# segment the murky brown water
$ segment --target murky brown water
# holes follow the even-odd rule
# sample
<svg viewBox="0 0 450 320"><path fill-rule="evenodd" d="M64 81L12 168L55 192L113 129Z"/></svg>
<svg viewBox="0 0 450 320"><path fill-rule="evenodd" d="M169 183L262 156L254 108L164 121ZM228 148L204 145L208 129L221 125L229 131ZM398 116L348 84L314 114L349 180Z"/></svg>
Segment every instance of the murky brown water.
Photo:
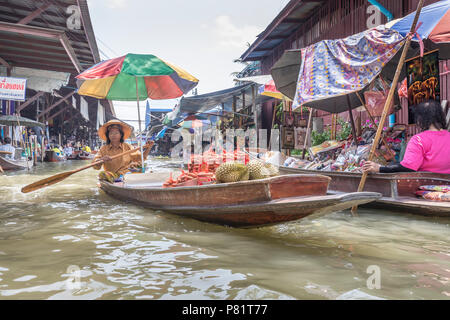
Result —
<svg viewBox="0 0 450 320"><path fill-rule="evenodd" d="M40 164L32 173L20 172L0 176L0 299L319 299L354 298L366 295L387 299L450 299L450 219L431 218L380 211L359 209L360 217L353 218L349 212L338 212L316 220L307 220L265 228L246 230L223 227L153 211L112 199L97 188L96 170L85 170L56 185L28 194L19 193L22 186L50 175L87 164L75 161L59 164ZM380 289L369 289L366 282L372 274L366 272L370 265L380 269ZM169 163L152 162L158 171ZM368 284L377 284L371 277ZM80 283L74 282L79 274Z"/></svg>

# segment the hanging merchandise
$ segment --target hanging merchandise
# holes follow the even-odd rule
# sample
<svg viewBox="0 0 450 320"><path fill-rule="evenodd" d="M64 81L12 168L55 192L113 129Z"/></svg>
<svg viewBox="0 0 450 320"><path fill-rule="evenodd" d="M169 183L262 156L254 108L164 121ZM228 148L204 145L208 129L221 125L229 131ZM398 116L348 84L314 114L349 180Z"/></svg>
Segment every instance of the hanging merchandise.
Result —
<svg viewBox="0 0 450 320"><path fill-rule="evenodd" d="M372 116L376 117L381 116L390 90L389 86L384 80L381 76L374 81L373 85L373 89L364 92L364 96L367 108ZM395 112L394 105L394 101L392 101L389 110L388 114L391 114Z"/></svg>
<svg viewBox="0 0 450 320"><path fill-rule="evenodd" d="M380 74L384 67L396 54L404 43L405 39L396 31L380 26L343 39L321 41L302 50L301 65L294 101L294 110L303 105L314 108L334 113L348 111L349 106L346 95L351 95L350 102L357 101L355 93L365 88ZM352 103L352 108L360 107L360 103Z"/></svg>
<svg viewBox="0 0 450 320"><path fill-rule="evenodd" d="M415 123L414 118L414 106L426 100L435 100L440 102L440 85L439 81L440 77L439 64L439 50L435 50L424 54L424 57L419 56L406 61L407 82L408 92L408 102L410 110L409 115L409 123L411 124Z"/></svg>
<svg viewBox="0 0 450 320"><path fill-rule="evenodd" d="M295 145L295 133L293 128L283 126L281 129L281 148L284 149L294 149Z"/></svg>

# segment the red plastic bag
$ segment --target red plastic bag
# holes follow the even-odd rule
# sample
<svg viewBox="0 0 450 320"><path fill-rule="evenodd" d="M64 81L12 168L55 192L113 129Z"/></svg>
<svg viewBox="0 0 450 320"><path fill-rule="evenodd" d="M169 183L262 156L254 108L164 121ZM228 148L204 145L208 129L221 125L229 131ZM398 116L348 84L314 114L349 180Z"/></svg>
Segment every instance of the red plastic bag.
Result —
<svg viewBox="0 0 450 320"><path fill-rule="evenodd" d="M369 90L363 93L366 101L366 106L370 112L373 117L381 116L388 96L390 89L385 82L381 79L385 90L378 91L380 90ZM394 113L394 101L393 99L389 108L388 115Z"/></svg>

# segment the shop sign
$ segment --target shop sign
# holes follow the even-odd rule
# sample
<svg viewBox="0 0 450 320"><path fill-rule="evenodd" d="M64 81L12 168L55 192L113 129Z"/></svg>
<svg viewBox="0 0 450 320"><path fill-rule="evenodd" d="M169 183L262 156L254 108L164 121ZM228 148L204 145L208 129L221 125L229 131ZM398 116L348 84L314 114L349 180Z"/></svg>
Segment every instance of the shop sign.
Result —
<svg viewBox="0 0 450 320"><path fill-rule="evenodd" d="M6 77L0 77L0 100L8 100L25 101L25 96L27 79L20 78Z"/></svg>

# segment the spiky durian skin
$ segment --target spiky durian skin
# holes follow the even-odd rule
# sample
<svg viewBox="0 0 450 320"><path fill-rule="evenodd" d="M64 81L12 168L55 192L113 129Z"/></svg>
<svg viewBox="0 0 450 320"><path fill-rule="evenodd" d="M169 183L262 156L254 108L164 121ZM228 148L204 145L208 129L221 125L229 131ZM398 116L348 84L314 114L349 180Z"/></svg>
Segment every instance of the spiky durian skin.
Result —
<svg viewBox="0 0 450 320"><path fill-rule="evenodd" d="M225 183L243 181L249 180L249 173L248 169L245 165L238 163L232 162L228 162L220 165L217 169L215 174L216 176L217 182Z"/></svg>

